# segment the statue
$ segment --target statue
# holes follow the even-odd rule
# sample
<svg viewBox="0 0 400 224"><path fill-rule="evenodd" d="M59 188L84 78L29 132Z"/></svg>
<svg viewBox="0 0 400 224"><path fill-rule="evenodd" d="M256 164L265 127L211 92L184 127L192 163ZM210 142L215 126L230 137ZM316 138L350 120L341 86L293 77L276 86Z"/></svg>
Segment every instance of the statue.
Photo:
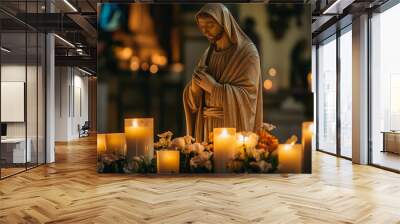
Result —
<svg viewBox="0 0 400 224"><path fill-rule="evenodd" d="M183 95L183 99L186 121L186 134L195 137L197 142L208 141L208 135L214 128L221 127L233 127L240 131L256 131L260 129L263 123L262 81L260 69L260 62L259 55L255 46L239 26L229 11L223 4L217 3L208 3L196 15L196 20L198 27L202 33L209 41L210 45L206 50L196 68L190 82L185 88Z"/></svg>

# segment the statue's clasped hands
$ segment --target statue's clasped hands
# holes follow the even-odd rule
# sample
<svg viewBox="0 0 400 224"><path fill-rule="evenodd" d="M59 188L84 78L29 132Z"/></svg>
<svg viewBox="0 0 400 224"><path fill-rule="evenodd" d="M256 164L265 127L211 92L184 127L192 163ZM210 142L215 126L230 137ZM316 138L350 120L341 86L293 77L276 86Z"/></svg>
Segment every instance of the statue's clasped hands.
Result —
<svg viewBox="0 0 400 224"><path fill-rule="evenodd" d="M205 68L199 68L194 71L194 73L193 80L196 85L205 91L209 93L211 93L213 88L217 85L218 85L218 82L209 74L205 71Z"/></svg>

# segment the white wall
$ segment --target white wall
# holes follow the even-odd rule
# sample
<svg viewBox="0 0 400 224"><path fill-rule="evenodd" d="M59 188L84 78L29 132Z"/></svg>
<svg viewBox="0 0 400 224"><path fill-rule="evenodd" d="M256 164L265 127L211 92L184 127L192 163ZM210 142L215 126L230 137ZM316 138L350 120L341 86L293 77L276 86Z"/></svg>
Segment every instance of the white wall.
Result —
<svg viewBox="0 0 400 224"><path fill-rule="evenodd" d="M34 74L36 77L36 67L32 66L25 67L25 65L13 64L7 64L1 66L1 81L5 82L10 81L26 82L25 77L26 79L26 70L27 68L29 82L29 86L36 86L36 80L33 80L30 76L30 74ZM28 138L30 132L29 128L35 126L34 128L36 131L36 125L32 124L30 123L34 122L36 124L36 113L31 113L31 111L36 110L36 88L27 88L27 106L32 107L28 111L27 115L27 119L29 123L28 126ZM7 137L25 137L25 122L7 122ZM7 108L1 108L1 110L7 110Z"/></svg>
<svg viewBox="0 0 400 224"><path fill-rule="evenodd" d="M70 79L69 74L69 69L66 67L56 67L55 70L55 128L55 141L68 141L69 126L68 122L69 114L69 94L68 96L69 90Z"/></svg>
<svg viewBox="0 0 400 224"><path fill-rule="evenodd" d="M68 141L79 138L78 125L83 125L85 121L88 121L88 78L81 72L75 68L69 67L56 67L56 75L55 108L55 120L56 126L55 141Z"/></svg>
<svg viewBox="0 0 400 224"><path fill-rule="evenodd" d="M44 94L45 90L43 89L44 85L44 75L42 72L42 67L29 65L26 68L25 64L18 64L16 63L12 64L3 64L1 67L1 82L24 82L26 85L26 108L24 103L22 109L22 113L26 113L26 120L23 122L7 122L7 138L24 138L25 134L29 140L30 147L32 152L32 162L36 162L37 157L39 159L38 163L44 163L44 150L45 145L44 138L45 133L44 128L45 123L44 116ZM2 111L7 110L12 110L9 108L1 108ZM7 97L6 95L1 97Z"/></svg>

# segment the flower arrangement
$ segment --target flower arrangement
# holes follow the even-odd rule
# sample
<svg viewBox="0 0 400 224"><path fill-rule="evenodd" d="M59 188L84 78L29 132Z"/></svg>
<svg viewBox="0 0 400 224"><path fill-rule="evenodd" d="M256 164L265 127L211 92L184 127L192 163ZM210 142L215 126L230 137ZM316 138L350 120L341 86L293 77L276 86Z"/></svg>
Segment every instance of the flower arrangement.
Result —
<svg viewBox="0 0 400 224"><path fill-rule="evenodd" d="M176 150L180 152L179 171L183 173L209 173L214 171L213 140L213 132L209 133L210 142L197 143L193 137L187 136L173 138L173 133L170 131L158 134L158 142L154 142L155 152L154 158L150 161L146 160L143 156L136 156L132 158L125 158L125 156L114 153L104 153L99 155L98 160L98 171L105 173L157 173L157 160L156 151L163 150ZM226 166L233 172L240 173L244 172L253 173L270 173L276 171L279 164L276 150L279 145L278 139L270 133L276 127L266 122L258 132L241 132L237 133L237 139L236 143L237 153Z"/></svg>
<svg viewBox="0 0 400 224"><path fill-rule="evenodd" d="M241 132L237 134L238 139L237 143L238 151L235 155L233 159L227 165L230 170L237 173L245 172L258 173L268 173L275 172L279 166L278 157L276 151L279 145L278 139L269 133L276 127L265 123L261 129L257 133L247 132Z"/></svg>
<svg viewBox="0 0 400 224"><path fill-rule="evenodd" d="M106 153L108 154L103 154L99 156L97 167L97 171L101 173L156 173L156 164L155 158L149 162L145 160L144 156L136 156L130 159L126 158L125 156L119 155L112 153Z"/></svg>
<svg viewBox="0 0 400 224"><path fill-rule="evenodd" d="M155 145L156 150L162 150L166 149L171 150L176 150L180 151L180 172L188 172L197 173L212 172L213 164L212 166L213 156L212 149L212 145L205 143L195 143L195 139L190 136L179 137L172 139L173 133L169 131L158 135L161 139Z"/></svg>
<svg viewBox="0 0 400 224"><path fill-rule="evenodd" d="M150 162L147 161L144 156L136 156L131 159L127 159L125 165L124 163L123 171L126 173L156 173L157 171L157 166L156 153L155 151L153 158ZM158 142L153 143L156 150L167 150L172 148L172 139L173 133L169 131L165 132L157 135L159 138Z"/></svg>
<svg viewBox="0 0 400 224"><path fill-rule="evenodd" d="M146 160L144 156L135 156L131 159L126 159L123 168L123 172L126 173L144 173L142 174L149 173L156 173L156 159L154 158L150 161Z"/></svg>
<svg viewBox="0 0 400 224"><path fill-rule="evenodd" d="M98 156L97 167L97 171L101 173L124 173L123 168L125 161L125 156L114 153L103 153Z"/></svg>

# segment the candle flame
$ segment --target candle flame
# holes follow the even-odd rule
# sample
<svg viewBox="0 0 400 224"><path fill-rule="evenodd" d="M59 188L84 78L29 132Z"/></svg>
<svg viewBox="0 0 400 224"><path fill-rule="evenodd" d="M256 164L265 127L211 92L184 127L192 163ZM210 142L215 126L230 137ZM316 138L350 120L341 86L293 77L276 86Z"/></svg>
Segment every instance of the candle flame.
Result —
<svg viewBox="0 0 400 224"><path fill-rule="evenodd" d="M228 137L228 131L225 129L223 129L220 134L220 137Z"/></svg>
<svg viewBox="0 0 400 224"><path fill-rule="evenodd" d="M238 142L243 143L245 143L247 140L246 136L245 136L242 134L238 134L237 136Z"/></svg>
<svg viewBox="0 0 400 224"><path fill-rule="evenodd" d="M284 147L285 150L287 151L291 149L294 144L285 144Z"/></svg>
<svg viewBox="0 0 400 224"><path fill-rule="evenodd" d="M137 127L139 126L137 121L135 118L132 123L132 126L136 128Z"/></svg>

